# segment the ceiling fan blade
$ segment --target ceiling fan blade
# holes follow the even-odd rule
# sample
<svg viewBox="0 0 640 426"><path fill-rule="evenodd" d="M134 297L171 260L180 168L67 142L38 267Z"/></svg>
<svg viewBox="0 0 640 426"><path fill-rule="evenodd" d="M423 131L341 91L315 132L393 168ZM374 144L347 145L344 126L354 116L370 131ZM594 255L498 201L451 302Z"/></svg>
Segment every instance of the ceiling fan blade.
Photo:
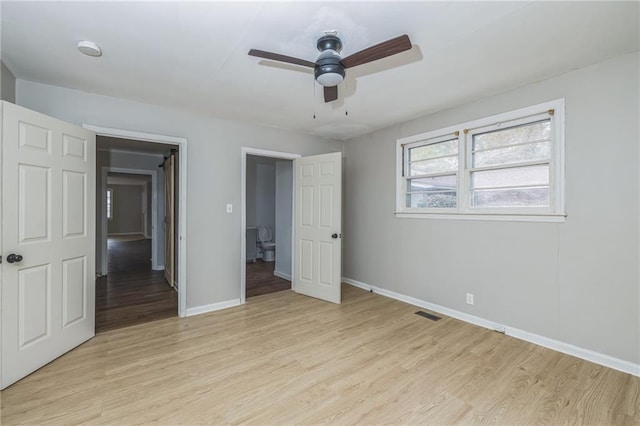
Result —
<svg viewBox="0 0 640 426"><path fill-rule="evenodd" d="M325 103L327 103L336 100L338 97L338 90L337 86L333 86L331 87L324 87L324 97Z"/></svg>
<svg viewBox="0 0 640 426"><path fill-rule="evenodd" d="M390 56L412 49L412 45L408 36L406 34L378 44L353 54L345 58L341 61L345 68L349 68L364 64Z"/></svg>
<svg viewBox="0 0 640 426"><path fill-rule="evenodd" d="M298 65L314 68L315 67L315 63L301 59L279 54L255 49L251 49L248 53L249 55L266 59L288 63Z"/></svg>

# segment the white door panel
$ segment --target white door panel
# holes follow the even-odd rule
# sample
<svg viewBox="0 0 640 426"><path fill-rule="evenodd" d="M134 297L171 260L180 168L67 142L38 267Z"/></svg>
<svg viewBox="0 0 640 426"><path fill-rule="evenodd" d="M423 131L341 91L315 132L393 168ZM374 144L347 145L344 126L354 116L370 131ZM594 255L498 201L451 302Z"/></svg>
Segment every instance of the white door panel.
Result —
<svg viewBox="0 0 640 426"><path fill-rule="evenodd" d="M293 287L296 292L336 303L341 303L341 191L342 157L341 153L328 154L299 158L294 161L296 191L294 261L294 276Z"/></svg>
<svg viewBox="0 0 640 426"><path fill-rule="evenodd" d="M2 204L1 221L2 227L1 246L2 250L1 279L1 330L0 387L4 388L94 336L95 286L94 258L95 242L95 135L91 132L9 103L2 102ZM8 256L13 253L21 255L23 260L11 262Z"/></svg>

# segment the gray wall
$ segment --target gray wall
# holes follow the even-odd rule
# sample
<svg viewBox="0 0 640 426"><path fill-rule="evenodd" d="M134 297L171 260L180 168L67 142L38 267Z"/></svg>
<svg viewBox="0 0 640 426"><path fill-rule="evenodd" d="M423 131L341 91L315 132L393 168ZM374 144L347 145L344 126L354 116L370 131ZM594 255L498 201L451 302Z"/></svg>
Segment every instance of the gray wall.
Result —
<svg viewBox="0 0 640 426"><path fill-rule="evenodd" d="M635 363L640 363L639 225L639 58L637 53L598 64L462 106L407 122L345 143L344 152L346 158L343 275L349 278ZM424 219L401 219L395 217L395 139L559 98L566 98L566 223L489 222ZM475 293L475 306L465 304L466 292Z"/></svg>
<svg viewBox="0 0 640 426"><path fill-rule="evenodd" d="M16 80L12 72L7 68L3 62L0 62L0 99L10 102L15 103L16 97L16 91L15 87L16 83Z"/></svg>
<svg viewBox="0 0 640 426"><path fill-rule="evenodd" d="M107 185L112 190L113 204L113 210L112 219L107 222L108 235L131 233L143 233L143 220L142 199L143 187L140 185Z"/></svg>
<svg viewBox="0 0 640 426"><path fill-rule="evenodd" d="M261 161L256 164L256 171L255 194L256 200L255 225L269 225L275 233L275 161L268 159L272 161L265 162Z"/></svg>
<svg viewBox="0 0 640 426"><path fill-rule="evenodd" d="M139 169L153 171L157 171L157 206L158 234L156 240L151 242L156 246L157 260L158 265L162 266L164 262L164 237L163 224L165 208L164 207L165 200L164 195L164 174L163 169L157 166L162 162L162 155L150 155L126 152L97 151L96 156L97 167L96 176L96 194L100 193L102 182L102 175L101 171L102 167L110 167L132 169ZM101 271L102 267L102 243L101 245L102 235L101 216L102 202L101 197L97 196L96 201L96 272L106 274L108 271ZM52 114L48 113L48 115L55 116Z"/></svg>
<svg viewBox="0 0 640 426"><path fill-rule="evenodd" d="M293 161L277 161L275 167L275 222L276 230L275 234L276 248L276 258L275 271L282 276L291 277L291 266L292 258L291 254L292 214L293 169Z"/></svg>
<svg viewBox="0 0 640 426"><path fill-rule="evenodd" d="M234 122L183 110L146 104L17 79L17 100L20 105L75 124L86 123L100 126L188 138L187 203L187 231L185 236L187 248L187 307L196 307L240 298L240 239L243 234L240 230L241 164L241 147L245 146L307 155L341 151L343 143L278 129ZM234 213L226 214L226 203L233 203Z"/></svg>

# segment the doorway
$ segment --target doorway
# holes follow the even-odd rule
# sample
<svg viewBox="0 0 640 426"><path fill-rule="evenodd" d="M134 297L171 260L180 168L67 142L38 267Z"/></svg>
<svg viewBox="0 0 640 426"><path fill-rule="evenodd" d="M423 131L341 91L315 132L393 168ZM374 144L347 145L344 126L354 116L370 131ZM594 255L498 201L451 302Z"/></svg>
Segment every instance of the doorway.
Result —
<svg viewBox="0 0 640 426"><path fill-rule="evenodd" d="M241 303L245 302L246 298L291 289L292 266L293 198L293 160L300 155L248 148L242 148L242 233L243 237L241 245Z"/></svg>
<svg viewBox="0 0 640 426"><path fill-rule="evenodd" d="M293 169L292 160L252 155L246 155L246 248L247 252L246 275L246 298L291 289L291 248Z"/></svg>
<svg viewBox="0 0 640 426"><path fill-rule="evenodd" d="M176 221L180 216L178 209L180 192L175 189L181 183L174 163L179 154L179 145L152 143L133 139L117 138L98 135L96 139L97 151L96 159L98 174L98 218L97 235L99 258L96 285L96 333L166 318L178 315L179 308L178 280L173 278L178 269L176 259L181 253L174 245L178 239ZM168 159L173 167L165 167ZM171 173L170 178L165 175Z"/></svg>

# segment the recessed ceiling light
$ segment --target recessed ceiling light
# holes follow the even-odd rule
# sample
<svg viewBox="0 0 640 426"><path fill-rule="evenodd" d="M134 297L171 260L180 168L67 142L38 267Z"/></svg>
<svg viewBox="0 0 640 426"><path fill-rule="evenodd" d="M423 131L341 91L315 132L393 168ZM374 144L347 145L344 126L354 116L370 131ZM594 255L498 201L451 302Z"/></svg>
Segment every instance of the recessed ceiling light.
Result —
<svg viewBox="0 0 640 426"><path fill-rule="evenodd" d="M82 40L77 43L77 48L80 52L89 56L98 57L102 56L102 51L100 47L96 44L90 41Z"/></svg>

